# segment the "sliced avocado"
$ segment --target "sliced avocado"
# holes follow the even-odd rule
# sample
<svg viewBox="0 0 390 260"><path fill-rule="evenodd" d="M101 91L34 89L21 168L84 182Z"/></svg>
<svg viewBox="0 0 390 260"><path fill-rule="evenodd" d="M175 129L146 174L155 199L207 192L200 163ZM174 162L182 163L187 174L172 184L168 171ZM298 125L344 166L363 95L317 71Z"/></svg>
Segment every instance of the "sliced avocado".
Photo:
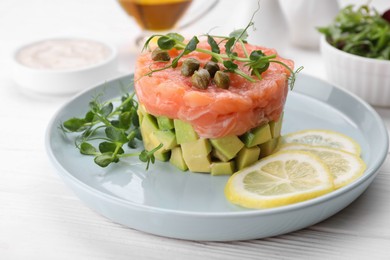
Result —
<svg viewBox="0 0 390 260"><path fill-rule="evenodd" d="M229 160L230 159L225 156L220 152L219 151L218 149L212 149L211 154L213 158L214 156L214 158L223 162L228 162Z"/></svg>
<svg viewBox="0 0 390 260"><path fill-rule="evenodd" d="M159 132L156 119L155 117L149 114L145 113L144 115L143 113L143 119L140 128L144 146L147 151L150 151L161 144L162 143L156 135L157 132ZM163 161L167 161L170 157L170 151L165 147L163 147L154 153L155 158L158 160ZM168 143L166 144L169 144L168 140L163 139Z"/></svg>
<svg viewBox="0 0 390 260"><path fill-rule="evenodd" d="M140 113L144 114L148 114L146 111L145 107L143 106L145 105L139 104L138 109Z"/></svg>
<svg viewBox="0 0 390 260"><path fill-rule="evenodd" d="M177 146L176 137L174 131L170 130L158 130L153 132L154 136L158 139L159 143L162 143L165 150L169 150Z"/></svg>
<svg viewBox="0 0 390 260"><path fill-rule="evenodd" d="M234 173L235 171L235 165L234 161L229 161L231 162L213 162L211 165L211 175L230 175Z"/></svg>
<svg viewBox="0 0 390 260"><path fill-rule="evenodd" d="M150 134L152 132L159 130L156 118L153 116L149 114L144 114L142 122L140 127L142 131L145 131Z"/></svg>
<svg viewBox="0 0 390 260"><path fill-rule="evenodd" d="M142 110L138 109L137 112L139 123L142 124L142 122L144 115L141 111Z"/></svg>
<svg viewBox="0 0 390 260"><path fill-rule="evenodd" d="M181 144L182 151L184 160L188 167L190 171L195 172L210 172L210 166L211 162L210 157L211 146L208 139L201 138L191 142L186 142Z"/></svg>
<svg viewBox="0 0 390 260"><path fill-rule="evenodd" d="M165 162L169 160L171 156L171 150L163 150L162 148L160 149L155 152L154 151L154 155L157 160Z"/></svg>
<svg viewBox="0 0 390 260"><path fill-rule="evenodd" d="M237 169L240 170L254 163L259 160L260 150L261 149L257 146L249 148L245 147L241 149L236 158L236 161Z"/></svg>
<svg viewBox="0 0 390 260"><path fill-rule="evenodd" d="M148 114L144 114L142 122L140 126L141 133L145 149L149 151L151 150L160 144L158 141L152 140L151 141L150 136L153 132L158 131L158 128L156 120L153 115Z"/></svg>
<svg viewBox="0 0 390 260"><path fill-rule="evenodd" d="M142 120L145 114L147 114L147 113L143 105L139 105L137 111L138 116L140 125L142 122Z"/></svg>
<svg viewBox="0 0 390 260"><path fill-rule="evenodd" d="M187 171L188 169L188 167L185 162L183 156L181 147L174 147L171 151L170 163L179 169L183 171Z"/></svg>
<svg viewBox="0 0 390 260"><path fill-rule="evenodd" d="M143 142L145 150L150 151L160 145L160 141L155 137L154 133L150 133L149 135L143 135ZM154 153L154 155L157 160L163 161L167 161L170 157L170 150L167 150L162 147Z"/></svg>
<svg viewBox="0 0 390 260"><path fill-rule="evenodd" d="M265 143L259 145L260 149L260 158L263 158L270 155L275 152L278 148L280 143L281 138L279 137L275 138L274 138Z"/></svg>
<svg viewBox="0 0 390 260"><path fill-rule="evenodd" d="M157 137L155 134L155 133L159 131L155 131L151 133L147 136L147 137L143 139L144 146L146 150L150 151L158 146L162 143ZM170 156L170 150L166 149L164 146L162 147L154 153L154 155L156 159L161 161L165 161L169 160Z"/></svg>
<svg viewBox="0 0 390 260"><path fill-rule="evenodd" d="M215 149L229 160L235 157L237 153L241 150L242 147L244 147L244 143L236 136L227 136L225 137L213 139L209 139L212 145Z"/></svg>
<svg viewBox="0 0 390 260"><path fill-rule="evenodd" d="M277 121L273 121L269 122L272 138L276 138L280 136L282 125L283 117L283 113L282 113Z"/></svg>
<svg viewBox="0 0 390 260"><path fill-rule="evenodd" d="M182 144L184 143L196 141L199 138L197 134L194 130L192 126L188 123L178 119L174 119L174 124L176 136L177 144Z"/></svg>
<svg viewBox="0 0 390 260"><path fill-rule="evenodd" d="M165 116L158 116L156 117L158 125L158 126L160 130L169 130L174 129L174 126L173 119L171 119Z"/></svg>
<svg viewBox="0 0 390 260"><path fill-rule="evenodd" d="M272 137L269 124L264 124L264 125L257 127L253 129L241 136L241 140L244 142L246 147L250 148L265 142L269 141Z"/></svg>

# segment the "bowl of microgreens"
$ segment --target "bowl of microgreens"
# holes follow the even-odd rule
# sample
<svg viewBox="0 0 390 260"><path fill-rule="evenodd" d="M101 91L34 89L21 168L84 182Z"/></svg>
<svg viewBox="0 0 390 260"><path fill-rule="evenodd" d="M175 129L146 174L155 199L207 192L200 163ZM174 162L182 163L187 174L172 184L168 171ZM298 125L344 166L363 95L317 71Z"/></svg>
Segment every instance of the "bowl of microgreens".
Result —
<svg viewBox="0 0 390 260"><path fill-rule="evenodd" d="M372 7L365 5L357 7L352 5L349 5L340 10L332 23L326 27L318 28L319 32L323 34L321 41L321 51L325 67L326 75L329 82L336 86L347 89L363 99L372 105L379 106L390 106L390 11L381 14Z"/></svg>

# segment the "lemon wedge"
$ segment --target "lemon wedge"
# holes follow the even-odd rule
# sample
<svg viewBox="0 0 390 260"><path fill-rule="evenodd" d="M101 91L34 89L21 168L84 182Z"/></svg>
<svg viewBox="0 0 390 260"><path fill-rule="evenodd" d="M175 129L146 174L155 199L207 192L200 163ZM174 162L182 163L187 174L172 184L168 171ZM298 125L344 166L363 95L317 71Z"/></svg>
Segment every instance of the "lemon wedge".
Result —
<svg viewBox="0 0 390 260"><path fill-rule="evenodd" d="M334 190L333 178L327 166L316 156L311 153L302 151L280 151L259 161L256 163L242 170L237 172L230 177L225 187L225 196L231 203L250 208L270 208L299 202L319 196Z"/></svg>
<svg viewBox="0 0 390 260"><path fill-rule="evenodd" d="M310 152L317 156L326 164L330 171L334 179L334 185L336 189L346 185L350 183L360 177L366 169L366 165L364 161L358 156L354 154L332 148L326 147L315 146L295 144L289 144L283 145L280 149L281 151L286 150L297 150Z"/></svg>
<svg viewBox="0 0 390 260"><path fill-rule="evenodd" d="M350 137L340 133L334 131L328 130L313 129L311 130L304 130L288 134L284 136L283 141L286 143L295 143L312 145L317 146L324 146L333 148L349 152L360 156L361 150L360 145Z"/></svg>

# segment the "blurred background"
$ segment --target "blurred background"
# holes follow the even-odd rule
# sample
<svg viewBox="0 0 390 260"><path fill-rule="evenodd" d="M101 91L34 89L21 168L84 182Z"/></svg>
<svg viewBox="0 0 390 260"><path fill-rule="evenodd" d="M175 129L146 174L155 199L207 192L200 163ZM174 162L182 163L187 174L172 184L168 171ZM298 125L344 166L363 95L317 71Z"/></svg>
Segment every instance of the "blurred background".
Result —
<svg viewBox="0 0 390 260"><path fill-rule="evenodd" d="M90 37L111 43L117 47L119 52L119 68L118 75L129 73L133 70L135 54L140 50L133 44L136 38L142 31L133 18L122 9L116 0L0 0L0 65L2 69L0 76L9 79L10 71L9 64L13 50L21 44L39 39L61 36L76 36ZM318 51L317 41L319 37L314 28L334 16L336 8L344 6L350 3L361 4L368 1L353 0L261 0L261 9L254 18L256 31L250 30L250 42L275 47L283 55L292 59L294 52L299 54L299 58L296 62L305 66L305 73L314 74L315 65L310 61ZM238 1L234 0L220 0L216 7L196 23L180 31L185 35L191 35L211 32L215 34L226 34L235 29L242 28L246 26L253 12L257 7L257 0ZM195 0L179 23L184 25L203 6L208 4L210 0ZM370 2L380 11L383 11L390 0L374 0ZM320 73L319 77L324 77Z"/></svg>

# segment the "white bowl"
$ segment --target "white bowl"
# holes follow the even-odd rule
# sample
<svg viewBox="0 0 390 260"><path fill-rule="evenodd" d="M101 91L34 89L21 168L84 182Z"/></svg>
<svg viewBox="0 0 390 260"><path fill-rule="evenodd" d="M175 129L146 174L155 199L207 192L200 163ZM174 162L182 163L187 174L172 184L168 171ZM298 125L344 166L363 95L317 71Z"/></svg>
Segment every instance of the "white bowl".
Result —
<svg viewBox="0 0 390 260"><path fill-rule="evenodd" d="M109 44L92 39L78 38L53 38L32 42L19 47L14 53L13 58L13 77L16 83L24 89L39 93L46 94L55 95L72 94L109 80L118 74L117 68L118 62L116 49ZM103 58L82 66L72 66L57 68L32 66L24 61L20 57L20 53L28 48L50 41L58 42L63 40L67 41L72 40L79 41L92 42L101 45L106 52ZM50 54L52 60L56 58L56 52ZM94 53L89 50L89 54Z"/></svg>
<svg viewBox="0 0 390 260"><path fill-rule="evenodd" d="M334 85L348 90L354 93L372 105L379 106L390 107L390 61L363 57L347 53L332 46L326 41L325 37L322 37L320 46L323 60L325 65L327 80Z"/></svg>

